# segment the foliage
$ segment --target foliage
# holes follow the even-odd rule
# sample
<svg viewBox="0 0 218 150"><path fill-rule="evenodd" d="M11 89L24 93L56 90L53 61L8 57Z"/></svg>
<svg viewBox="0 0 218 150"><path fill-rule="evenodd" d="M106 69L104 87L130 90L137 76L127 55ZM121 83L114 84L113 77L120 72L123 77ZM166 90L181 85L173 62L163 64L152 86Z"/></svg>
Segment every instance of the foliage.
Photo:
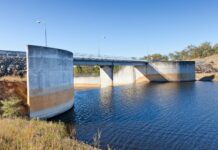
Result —
<svg viewBox="0 0 218 150"><path fill-rule="evenodd" d="M21 115L21 109L22 109L20 105L21 104L21 100L19 98L15 97L9 97L9 98L2 101L1 100L2 108L1 106L2 116L5 117L17 117Z"/></svg>
<svg viewBox="0 0 218 150"><path fill-rule="evenodd" d="M168 59L173 60L189 60L197 58L202 58L216 54L218 54L218 44L212 45L208 42L204 42L198 46L190 45L185 48L185 49L178 51L172 52L174 53L170 53L167 55L163 55L158 53L150 55L144 56L143 59L155 61L167 61Z"/></svg>
<svg viewBox="0 0 218 150"><path fill-rule="evenodd" d="M91 66L75 66L74 69L74 75L77 76L85 76L89 75L90 77L90 75L95 76L99 76L100 72L100 70L99 66L93 66L95 67Z"/></svg>
<svg viewBox="0 0 218 150"><path fill-rule="evenodd" d="M155 53L155 54L144 56L144 59L150 61L148 60L157 61L168 61L168 56L159 54L160 53Z"/></svg>
<svg viewBox="0 0 218 150"><path fill-rule="evenodd" d="M122 69L122 67L120 66L113 66L113 73L117 73L118 71Z"/></svg>
<svg viewBox="0 0 218 150"><path fill-rule="evenodd" d="M171 60L188 60L196 58L202 58L216 54L218 54L218 44L216 44L212 46L211 43L207 42L205 42L203 43L198 46L191 45L187 46L184 50L173 52L175 53L170 53L169 56Z"/></svg>

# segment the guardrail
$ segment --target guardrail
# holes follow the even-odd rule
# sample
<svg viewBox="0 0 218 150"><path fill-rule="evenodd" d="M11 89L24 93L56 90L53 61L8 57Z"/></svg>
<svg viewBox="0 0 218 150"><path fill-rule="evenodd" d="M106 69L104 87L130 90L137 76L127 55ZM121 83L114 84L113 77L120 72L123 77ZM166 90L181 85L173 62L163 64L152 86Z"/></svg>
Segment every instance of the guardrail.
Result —
<svg viewBox="0 0 218 150"><path fill-rule="evenodd" d="M116 56L100 55L100 56L98 55L88 54L74 53L74 59L81 59L96 60L116 60L123 61L121 60L126 61L146 61L141 59L140 58L132 57L124 57Z"/></svg>

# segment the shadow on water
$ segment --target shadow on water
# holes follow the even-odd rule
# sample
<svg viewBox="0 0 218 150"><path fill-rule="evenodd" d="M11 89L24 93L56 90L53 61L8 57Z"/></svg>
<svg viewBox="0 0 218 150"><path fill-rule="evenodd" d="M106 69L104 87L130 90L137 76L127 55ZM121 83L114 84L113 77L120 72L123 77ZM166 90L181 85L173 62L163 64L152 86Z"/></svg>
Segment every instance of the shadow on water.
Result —
<svg viewBox="0 0 218 150"><path fill-rule="evenodd" d="M73 124L75 121L76 114L74 110L74 107L69 110L57 116L53 117L47 120L50 121L59 122L60 121L66 124Z"/></svg>
<svg viewBox="0 0 218 150"><path fill-rule="evenodd" d="M215 77L215 75L208 75L210 76L206 76L199 79L199 81L212 81Z"/></svg>

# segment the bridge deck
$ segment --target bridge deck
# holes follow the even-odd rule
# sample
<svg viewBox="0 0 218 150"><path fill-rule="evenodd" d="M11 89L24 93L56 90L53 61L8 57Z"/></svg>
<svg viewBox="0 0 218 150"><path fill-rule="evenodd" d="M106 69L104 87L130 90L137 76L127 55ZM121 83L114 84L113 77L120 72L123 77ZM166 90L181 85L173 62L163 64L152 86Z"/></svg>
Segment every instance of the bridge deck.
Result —
<svg viewBox="0 0 218 150"><path fill-rule="evenodd" d="M146 64L147 62L148 61L138 60L119 59L115 59L99 58L101 57L97 58L88 58L76 57L75 55L74 60L74 65L105 65L109 66L118 65L124 65L137 66L141 66Z"/></svg>
<svg viewBox="0 0 218 150"><path fill-rule="evenodd" d="M90 66L97 65L107 66L120 65L137 66L141 66L146 64L148 62L144 60L143 60L127 58L122 57L104 56L99 56L83 54L75 53L73 58L74 60L74 65L92 65ZM14 51L0 50L0 56L11 57L26 57L26 52L18 51Z"/></svg>

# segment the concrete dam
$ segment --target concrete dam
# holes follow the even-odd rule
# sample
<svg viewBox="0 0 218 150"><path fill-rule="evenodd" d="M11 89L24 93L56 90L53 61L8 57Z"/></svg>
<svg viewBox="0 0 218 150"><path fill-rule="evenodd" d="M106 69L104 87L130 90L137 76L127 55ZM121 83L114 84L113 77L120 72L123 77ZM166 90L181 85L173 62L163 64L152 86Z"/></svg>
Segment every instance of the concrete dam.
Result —
<svg viewBox="0 0 218 150"><path fill-rule="evenodd" d="M177 61L155 62L150 62L138 60L123 60L101 59L75 58L74 57L72 52L60 49L45 47L38 46L28 45L26 54L27 60L27 71L28 103L30 110L30 118L49 118L55 116L64 112L72 108L74 102L73 98L74 88L74 82L73 65L100 65L100 72L99 83L102 88L115 85L120 85L129 84L148 81L151 82L164 82L168 81L172 82L193 81L195 80L195 61ZM113 66L117 66L115 65L121 66L121 69L115 74L113 74ZM93 83L92 81L82 80L79 82L86 84Z"/></svg>

